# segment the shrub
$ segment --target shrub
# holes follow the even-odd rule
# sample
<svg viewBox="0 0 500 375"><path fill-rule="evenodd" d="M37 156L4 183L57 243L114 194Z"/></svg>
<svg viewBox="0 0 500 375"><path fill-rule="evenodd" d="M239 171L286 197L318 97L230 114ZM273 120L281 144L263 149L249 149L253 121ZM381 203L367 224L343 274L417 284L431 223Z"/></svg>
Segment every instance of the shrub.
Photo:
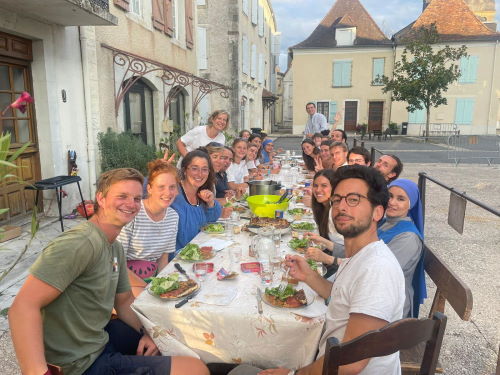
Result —
<svg viewBox="0 0 500 375"><path fill-rule="evenodd" d="M128 132L118 134L110 129L105 133L98 133L98 143L101 161L101 171L103 172L117 168L129 167L137 169L143 174L147 174L147 163L156 158L155 147L146 145L140 138Z"/></svg>

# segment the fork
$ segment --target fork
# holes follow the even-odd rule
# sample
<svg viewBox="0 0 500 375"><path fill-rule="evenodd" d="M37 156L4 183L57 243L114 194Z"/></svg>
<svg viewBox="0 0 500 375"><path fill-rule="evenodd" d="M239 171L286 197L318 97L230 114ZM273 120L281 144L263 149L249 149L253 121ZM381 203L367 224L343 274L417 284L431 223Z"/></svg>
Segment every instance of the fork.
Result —
<svg viewBox="0 0 500 375"><path fill-rule="evenodd" d="M283 292L288 285L288 275L290 268L287 268L285 272L284 277L283 276L280 284L278 288L278 292Z"/></svg>

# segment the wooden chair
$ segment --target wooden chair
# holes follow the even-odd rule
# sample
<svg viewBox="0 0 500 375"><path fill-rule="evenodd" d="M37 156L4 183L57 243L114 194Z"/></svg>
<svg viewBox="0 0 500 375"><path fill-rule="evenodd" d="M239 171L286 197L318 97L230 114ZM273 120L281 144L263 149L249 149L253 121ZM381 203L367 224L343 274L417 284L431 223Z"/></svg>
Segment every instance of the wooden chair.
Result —
<svg viewBox="0 0 500 375"><path fill-rule="evenodd" d="M424 244L424 266L427 274L436 286L436 291L429 315L429 319L436 312L444 313L446 300L462 320L469 320L473 304L473 299L471 290L433 251ZM421 361L425 348L421 345L417 345L416 347L401 351L400 355L403 375L408 375L419 374ZM444 371L439 365L435 372L441 373Z"/></svg>
<svg viewBox="0 0 500 375"><path fill-rule="evenodd" d="M432 319L404 319L389 324L381 329L369 332L348 342L342 344L334 337L328 339L326 348L322 375L337 375L339 366L345 365L369 358L389 355L403 349L407 349L421 343L425 343L425 350L421 365L420 374L434 374L441 346L447 319L444 314L436 312Z"/></svg>

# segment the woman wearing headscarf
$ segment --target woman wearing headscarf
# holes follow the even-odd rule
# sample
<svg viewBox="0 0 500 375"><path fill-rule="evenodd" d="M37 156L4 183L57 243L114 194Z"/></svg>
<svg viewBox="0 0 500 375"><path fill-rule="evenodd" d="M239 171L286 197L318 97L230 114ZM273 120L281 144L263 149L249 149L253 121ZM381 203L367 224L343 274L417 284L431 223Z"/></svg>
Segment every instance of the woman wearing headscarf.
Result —
<svg viewBox="0 0 500 375"><path fill-rule="evenodd" d="M398 260L402 268L405 278L405 289L406 297L403 317L418 317L419 306L427 296L426 291L423 258L423 250L424 230L422 208L418 187L413 181L406 179L397 179L389 184L389 201L385 216L379 225L378 232L378 237L386 243Z"/></svg>
<svg viewBox="0 0 500 375"><path fill-rule="evenodd" d="M261 156L261 160L260 160L262 164L272 164L273 162L273 154L274 145L272 140L270 139L266 139L262 144Z"/></svg>

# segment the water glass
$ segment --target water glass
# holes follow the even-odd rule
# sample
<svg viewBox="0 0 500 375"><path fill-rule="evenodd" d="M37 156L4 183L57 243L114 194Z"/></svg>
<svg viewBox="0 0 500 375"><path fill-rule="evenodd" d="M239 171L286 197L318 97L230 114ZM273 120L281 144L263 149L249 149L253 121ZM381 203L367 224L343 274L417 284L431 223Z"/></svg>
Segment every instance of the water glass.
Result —
<svg viewBox="0 0 500 375"><path fill-rule="evenodd" d="M226 222L225 225L225 233L227 238L231 240L234 238L234 224L231 222Z"/></svg>
<svg viewBox="0 0 500 375"><path fill-rule="evenodd" d="M207 272L208 264L206 263L196 263L194 267L195 273L196 278L201 282L203 282L205 279Z"/></svg>
<svg viewBox="0 0 500 375"><path fill-rule="evenodd" d="M265 286L270 286L273 281L273 268L268 256L264 258L259 259L261 267L260 275L261 279L261 284Z"/></svg>
<svg viewBox="0 0 500 375"><path fill-rule="evenodd" d="M240 263L242 258L242 248L239 246L234 246L230 248L230 255L232 262L236 263Z"/></svg>
<svg viewBox="0 0 500 375"><path fill-rule="evenodd" d="M239 223L240 219L240 213L237 211L233 211L230 218L232 222L236 225Z"/></svg>

